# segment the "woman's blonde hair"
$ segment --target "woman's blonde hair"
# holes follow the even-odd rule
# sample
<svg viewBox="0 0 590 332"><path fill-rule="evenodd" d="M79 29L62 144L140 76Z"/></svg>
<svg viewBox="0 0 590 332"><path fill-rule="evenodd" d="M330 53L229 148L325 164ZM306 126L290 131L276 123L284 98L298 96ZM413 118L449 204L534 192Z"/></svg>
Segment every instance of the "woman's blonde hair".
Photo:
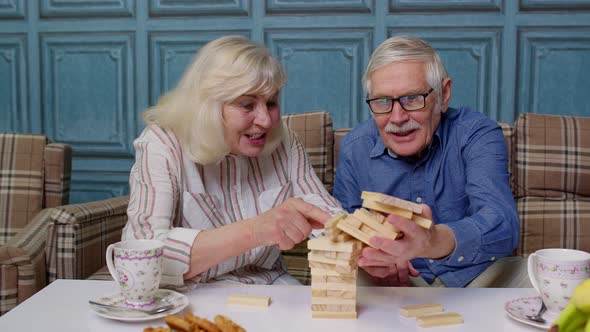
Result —
<svg viewBox="0 0 590 332"><path fill-rule="evenodd" d="M215 163L223 159L231 151L225 141L222 110L225 103L229 103L243 95L259 95L269 97L275 96L282 88L286 81L286 75L281 65L270 53L266 47L248 40L240 36L225 36L207 43L197 54L175 88L161 97L156 105L148 109L143 115L146 125L155 124L173 131L191 160L202 165ZM284 138L286 132L282 120L267 136L267 141L262 154L267 154L275 150Z"/></svg>

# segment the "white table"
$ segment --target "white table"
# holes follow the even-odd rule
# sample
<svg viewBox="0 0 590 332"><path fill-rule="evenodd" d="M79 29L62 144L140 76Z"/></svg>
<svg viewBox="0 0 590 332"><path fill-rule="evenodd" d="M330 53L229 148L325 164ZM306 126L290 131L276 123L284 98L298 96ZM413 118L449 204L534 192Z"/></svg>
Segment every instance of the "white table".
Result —
<svg viewBox="0 0 590 332"><path fill-rule="evenodd" d="M309 286L262 286L209 284L204 285L186 294L191 302L187 309L199 316L211 319L217 314L226 315L250 332L273 331L336 331L340 332L363 331L470 331L543 331L537 328L514 321L504 313L504 302L517 297L536 296L534 289L463 289L364 287L358 287L358 319L312 319L310 310L311 290ZM100 317L89 308L88 300L117 292L117 285L111 281L57 280L0 318L0 331L124 331L141 332L147 326L165 326L163 319L134 323L114 321ZM402 305L432 302L441 303L447 311L453 311L463 314L465 324L424 329L416 326L415 319L400 317L398 308ZM227 296L234 293L265 295L271 296L272 300L270 307L257 308L225 305Z"/></svg>

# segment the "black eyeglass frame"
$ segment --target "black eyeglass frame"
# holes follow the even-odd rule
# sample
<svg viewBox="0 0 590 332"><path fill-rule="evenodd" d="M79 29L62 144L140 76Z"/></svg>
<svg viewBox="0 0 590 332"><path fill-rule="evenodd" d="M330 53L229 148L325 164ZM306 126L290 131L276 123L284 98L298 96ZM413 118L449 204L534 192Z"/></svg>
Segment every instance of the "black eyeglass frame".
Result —
<svg viewBox="0 0 590 332"><path fill-rule="evenodd" d="M425 93L421 94L415 94L403 96L401 96L397 98L387 98L383 97L368 99L365 100L370 109L372 113L377 114L387 114L391 112L392 112L394 106L396 101L398 102L404 111L409 112L417 111L423 109L426 105L426 97L430 95L434 90L433 88L429 88L431 89ZM423 98L423 106L419 108L410 110L407 110L404 106L400 101L402 98L406 98L410 96L422 96ZM372 108L370 103L375 100L379 100L380 99L385 99L390 100L392 101L390 110L386 112L375 112Z"/></svg>

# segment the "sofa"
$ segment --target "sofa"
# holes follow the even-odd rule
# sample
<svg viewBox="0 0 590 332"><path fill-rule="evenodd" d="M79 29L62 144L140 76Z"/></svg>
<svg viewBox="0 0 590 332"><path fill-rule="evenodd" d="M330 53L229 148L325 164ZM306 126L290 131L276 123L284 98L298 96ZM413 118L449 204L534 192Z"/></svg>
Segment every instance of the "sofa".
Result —
<svg viewBox="0 0 590 332"><path fill-rule="evenodd" d="M0 316L28 298L47 284L45 245L48 243L45 230L48 225L46 214L52 210L47 209L41 214L42 209L67 204L69 199L72 152L71 146L60 143L52 143L43 135L0 133Z"/></svg>
<svg viewBox="0 0 590 332"><path fill-rule="evenodd" d="M509 165L511 185L517 204L521 225L521 239L515 255L527 255L541 248L560 247L590 251L590 118L528 114L522 114L513 125L500 123L510 152ZM126 210L128 197L117 197L101 201L61 206L48 209L44 213L46 226L39 231L47 232L45 248L48 282L58 279L104 278L105 252L107 245L120 240L122 229L126 222ZM334 130L329 113L322 111L283 116L286 124L295 131L305 147L315 171L328 190L332 190L338 150L338 143L350 129ZM291 274L305 284L310 283L306 244L302 243L294 248L283 253Z"/></svg>

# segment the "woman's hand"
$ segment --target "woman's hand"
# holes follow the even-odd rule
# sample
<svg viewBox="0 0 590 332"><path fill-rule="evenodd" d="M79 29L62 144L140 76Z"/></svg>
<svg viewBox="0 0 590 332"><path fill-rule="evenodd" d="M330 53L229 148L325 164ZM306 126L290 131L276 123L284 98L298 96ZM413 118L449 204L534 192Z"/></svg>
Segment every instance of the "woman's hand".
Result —
<svg viewBox="0 0 590 332"><path fill-rule="evenodd" d="M254 218L250 219L250 229L252 237L259 246L277 245L280 249L285 250L291 249L298 243L306 239L313 228L322 228L324 223L330 218L329 214L319 208L300 199L290 198L282 204Z"/></svg>

